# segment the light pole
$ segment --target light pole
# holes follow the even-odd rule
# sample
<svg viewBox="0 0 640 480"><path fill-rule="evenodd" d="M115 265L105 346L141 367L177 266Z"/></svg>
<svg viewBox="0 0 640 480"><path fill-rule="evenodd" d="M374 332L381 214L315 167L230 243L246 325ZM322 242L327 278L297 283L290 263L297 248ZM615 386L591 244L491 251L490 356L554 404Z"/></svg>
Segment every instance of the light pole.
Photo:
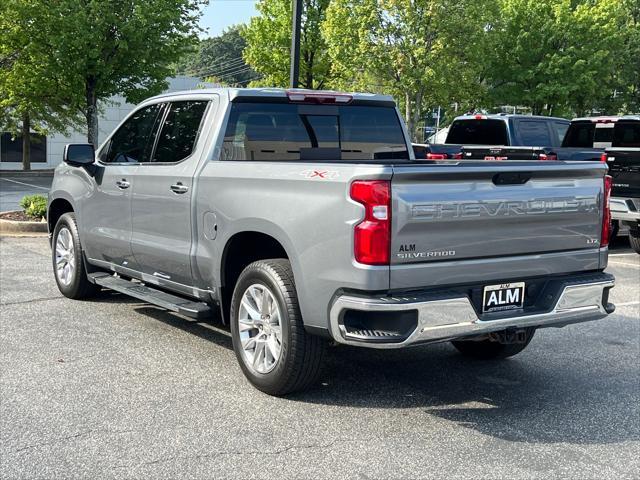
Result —
<svg viewBox="0 0 640 480"><path fill-rule="evenodd" d="M302 0L293 0L292 33L290 71L290 82L291 88L298 88L300 53L300 36L301 28Z"/></svg>

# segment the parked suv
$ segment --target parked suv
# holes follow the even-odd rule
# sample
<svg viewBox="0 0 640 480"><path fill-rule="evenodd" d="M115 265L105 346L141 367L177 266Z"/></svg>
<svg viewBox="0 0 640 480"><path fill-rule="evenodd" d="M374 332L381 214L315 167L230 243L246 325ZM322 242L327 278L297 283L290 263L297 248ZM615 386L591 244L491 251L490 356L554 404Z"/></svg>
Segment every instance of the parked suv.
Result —
<svg viewBox="0 0 640 480"><path fill-rule="evenodd" d="M193 318L219 317L230 325L235 354L246 377L259 389L278 396L310 385L317 376L325 347L329 342L382 349L449 341L462 353L476 358L505 358L524 350L537 329L599 319L615 310L607 298L615 279L603 271L607 264L609 178L604 164L591 162L443 162L436 165L416 162L407 133L392 98L380 95L273 89L219 89L177 93L152 98L139 105L95 153L90 145L68 145L52 183L48 215L55 279L63 295L81 300L106 287Z"/></svg>

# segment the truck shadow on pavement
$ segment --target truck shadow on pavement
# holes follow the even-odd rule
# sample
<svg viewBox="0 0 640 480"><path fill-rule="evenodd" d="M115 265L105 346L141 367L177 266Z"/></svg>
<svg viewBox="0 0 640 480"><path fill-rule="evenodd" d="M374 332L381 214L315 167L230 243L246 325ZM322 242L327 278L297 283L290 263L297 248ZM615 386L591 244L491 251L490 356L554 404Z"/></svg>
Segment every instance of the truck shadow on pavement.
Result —
<svg viewBox="0 0 640 480"><path fill-rule="evenodd" d="M640 440L640 411L637 404L639 389L637 359L625 362L605 351L588 360L581 356L588 354L578 342L563 348L552 332L547 336L538 335L524 353L504 361L479 361L462 357L448 343L395 351L378 351L340 347L328 352L320 387L288 397L294 401L368 409L413 409L502 440L531 443L605 444ZM637 344L631 339L624 347L637 353ZM595 349L603 346L596 341ZM615 345L604 347L615 349ZM599 361L607 357L606 363Z"/></svg>
<svg viewBox="0 0 640 480"><path fill-rule="evenodd" d="M545 335L537 334L531 345L520 355L504 361L478 361L462 357L447 343L400 350L382 351L342 346L328 348L320 380L309 391L293 394L279 401L293 402L367 409L380 409L380 415L390 415L383 410L415 410L503 440L530 443L604 444L640 440L640 412L637 407L638 387L637 346L632 339L615 341L588 336L588 347L576 340L567 346L558 331ZM215 319L204 321L194 321L120 295L106 293L98 301L141 303L134 309L139 313L228 349L233 350L230 331ZM610 352L622 349L635 349L630 353L631 361L622 361ZM620 320L634 322L633 318L620 316ZM425 425L434 423L425 417Z"/></svg>

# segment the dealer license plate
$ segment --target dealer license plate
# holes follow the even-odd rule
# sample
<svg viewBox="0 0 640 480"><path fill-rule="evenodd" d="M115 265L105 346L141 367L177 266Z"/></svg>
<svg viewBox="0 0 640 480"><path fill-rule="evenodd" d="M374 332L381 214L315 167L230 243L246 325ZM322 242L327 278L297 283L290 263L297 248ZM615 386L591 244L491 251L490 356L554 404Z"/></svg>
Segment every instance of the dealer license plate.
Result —
<svg viewBox="0 0 640 480"><path fill-rule="evenodd" d="M517 283L511 283L485 286L483 297L483 313L519 309L523 308L525 288L525 282L519 282Z"/></svg>

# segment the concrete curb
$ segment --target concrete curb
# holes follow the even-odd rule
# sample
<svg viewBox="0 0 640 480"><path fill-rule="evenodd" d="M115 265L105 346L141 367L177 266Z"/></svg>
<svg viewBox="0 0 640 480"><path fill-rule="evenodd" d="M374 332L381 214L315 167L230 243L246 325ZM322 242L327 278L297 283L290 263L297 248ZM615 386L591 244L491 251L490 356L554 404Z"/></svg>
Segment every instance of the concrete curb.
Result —
<svg viewBox="0 0 640 480"><path fill-rule="evenodd" d="M5 235L22 234L26 233L31 234L47 234L47 222L14 221L0 218L0 235ZM10 213L8 212L0 212L1 213Z"/></svg>
<svg viewBox="0 0 640 480"><path fill-rule="evenodd" d="M53 177L54 173L54 169L42 169L40 170L32 170L28 171L18 170L0 170L0 177Z"/></svg>

